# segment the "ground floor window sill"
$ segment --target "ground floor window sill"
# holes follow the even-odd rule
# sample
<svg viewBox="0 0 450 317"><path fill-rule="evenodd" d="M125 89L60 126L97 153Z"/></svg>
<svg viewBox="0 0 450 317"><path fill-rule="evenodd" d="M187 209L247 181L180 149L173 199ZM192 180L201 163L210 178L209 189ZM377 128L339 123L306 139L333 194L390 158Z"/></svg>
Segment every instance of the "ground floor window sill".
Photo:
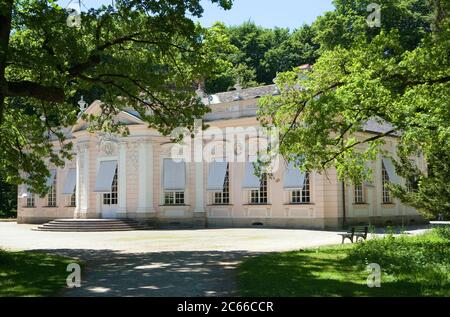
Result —
<svg viewBox="0 0 450 317"><path fill-rule="evenodd" d="M284 204L284 206L313 206L316 204L312 203L287 203L289 204Z"/></svg>

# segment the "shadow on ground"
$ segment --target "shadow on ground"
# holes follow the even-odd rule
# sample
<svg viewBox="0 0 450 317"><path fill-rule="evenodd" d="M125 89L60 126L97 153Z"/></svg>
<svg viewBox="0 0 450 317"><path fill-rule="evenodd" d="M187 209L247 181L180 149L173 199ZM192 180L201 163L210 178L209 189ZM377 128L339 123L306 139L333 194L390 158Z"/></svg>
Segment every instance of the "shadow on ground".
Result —
<svg viewBox="0 0 450 317"><path fill-rule="evenodd" d="M174 297L227 296L236 296L235 273L236 266L246 257L258 255L257 253L239 252L197 251L187 252L124 253L110 250L85 250L60 249L56 250L34 250L66 256L80 259L83 263L81 288L66 289L57 296L110 296L121 297L125 296Z"/></svg>

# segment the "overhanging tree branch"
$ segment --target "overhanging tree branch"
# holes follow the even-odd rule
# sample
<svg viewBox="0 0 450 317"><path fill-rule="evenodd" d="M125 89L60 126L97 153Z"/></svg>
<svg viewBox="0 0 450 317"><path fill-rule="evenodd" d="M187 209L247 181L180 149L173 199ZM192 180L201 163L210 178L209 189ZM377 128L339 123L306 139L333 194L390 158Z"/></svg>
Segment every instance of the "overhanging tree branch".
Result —
<svg viewBox="0 0 450 317"><path fill-rule="evenodd" d="M372 137L368 138L364 140L355 142L342 148L328 159L324 161L321 164L323 169L324 168L325 168L327 164L331 162L344 153L349 150L357 146L358 145L365 144L391 135L396 132L396 129L392 129L384 133L378 134Z"/></svg>
<svg viewBox="0 0 450 317"><path fill-rule="evenodd" d="M337 82L324 89L319 91L311 96L307 99L299 102L299 108L298 108L294 117L289 127L280 140L280 145L282 145L286 137L291 130L296 126L297 122L300 117L301 113L303 112L309 101L314 99L318 97L328 91L336 88L344 84L341 82Z"/></svg>
<svg viewBox="0 0 450 317"><path fill-rule="evenodd" d="M18 82L7 82L6 86L3 90L4 94L9 97L30 97L45 101L60 103L64 102L65 98L65 93L63 89L58 87L51 87L42 85L34 82L28 81L22 81Z"/></svg>
<svg viewBox="0 0 450 317"><path fill-rule="evenodd" d="M0 125L3 121L4 111L4 104L6 95L4 90L6 85L5 71L7 66L10 37L12 17L13 0L4 0L2 4L0 4Z"/></svg>

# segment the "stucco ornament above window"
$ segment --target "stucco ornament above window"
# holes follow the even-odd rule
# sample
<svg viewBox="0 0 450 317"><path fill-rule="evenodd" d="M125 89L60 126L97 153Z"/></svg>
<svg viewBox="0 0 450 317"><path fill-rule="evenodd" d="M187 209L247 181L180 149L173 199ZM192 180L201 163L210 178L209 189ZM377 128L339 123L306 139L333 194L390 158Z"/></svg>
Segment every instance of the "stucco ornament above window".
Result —
<svg viewBox="0 0 450 317"><path fill-rule="evenodd" d="M113 155L117 154L118 148L118 140L114 137L110 135L101 135L98 144L99 151L103 154L107 156L113 156Z"/></svg>

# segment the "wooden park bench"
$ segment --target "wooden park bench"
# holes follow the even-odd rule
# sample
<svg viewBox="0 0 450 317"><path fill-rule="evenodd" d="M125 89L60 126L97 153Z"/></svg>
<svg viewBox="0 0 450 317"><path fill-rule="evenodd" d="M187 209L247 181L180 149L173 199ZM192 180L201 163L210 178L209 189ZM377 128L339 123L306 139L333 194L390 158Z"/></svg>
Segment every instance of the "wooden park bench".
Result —
<svg viewBox="0 0 450 317"><path fill-rule="evenodd" d="M368 226L364 225L366 226L354 226L350 228L347 232L348 233L344 233L338 234L343 237L342 238L342 244L344 244L345 240L345 239L349 239L352 243L357 242L358 242L358 238L366 240L367 239L368 231Z"/></svg>

